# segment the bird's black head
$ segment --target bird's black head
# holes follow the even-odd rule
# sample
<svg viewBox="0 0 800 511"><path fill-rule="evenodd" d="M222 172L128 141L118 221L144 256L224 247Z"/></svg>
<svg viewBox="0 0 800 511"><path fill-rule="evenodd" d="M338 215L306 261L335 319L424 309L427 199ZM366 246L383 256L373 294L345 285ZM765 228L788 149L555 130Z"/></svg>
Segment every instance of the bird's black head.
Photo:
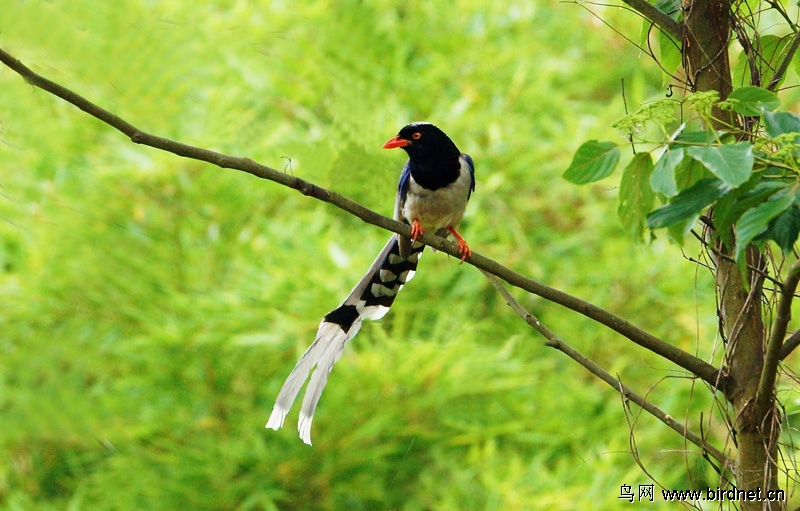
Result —
<svg viewBox="0 0 800 511"><path fill-rule="evenodd" d="M436 161L448 160L457 163L460 152L454 143L442 130L430 123L419 122L410 124L402 128L396 137L386 142L383 147L387 149L399 147L406 151L413 164L424 164Z"/></svg>

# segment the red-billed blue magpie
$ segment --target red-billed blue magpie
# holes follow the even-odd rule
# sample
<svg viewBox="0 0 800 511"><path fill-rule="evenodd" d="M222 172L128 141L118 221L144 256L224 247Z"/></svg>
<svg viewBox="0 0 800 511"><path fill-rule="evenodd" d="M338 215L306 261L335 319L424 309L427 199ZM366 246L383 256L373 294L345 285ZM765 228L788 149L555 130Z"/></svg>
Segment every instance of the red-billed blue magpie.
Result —
<svg viewBox="0 0 800 511"><path fill-rule="evenodd" d="M302 356L281 389L266 427L277 430L281 427L290 408L311 370L317 366L311 378L302 403L298 426L300 437L307 444L311 444L310 433L314 412L333 366L342 354L345 346L357 333L364 319L380 319L387 313L401 287L414 276L424 245L417 241L418 236L428 231L443 236L452 233L458 242L462 261L471 255L468 245L454 227L462 220L468 200L475 188L474 165L471 158L460 151L450 138L437 127L429 123L412 123L402 128L398 134L383 145L384 149L402 148L410 157L401 174L393 217L411 225L411 238L395 234L376 258L369 270L341 305L326 315L321 322L315 340Z"/></svg>

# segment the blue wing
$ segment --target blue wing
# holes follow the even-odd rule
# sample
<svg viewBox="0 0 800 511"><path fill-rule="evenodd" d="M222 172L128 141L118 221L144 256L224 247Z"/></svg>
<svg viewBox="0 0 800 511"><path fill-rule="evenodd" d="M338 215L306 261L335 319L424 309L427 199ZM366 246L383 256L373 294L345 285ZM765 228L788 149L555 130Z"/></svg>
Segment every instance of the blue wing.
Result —
<svg viewBox="0 0 800 511"><path fill-rule="evenodd" d="M411 173L408 161L404 167L399 180L394 212L394 219L403 222L408 223L402 216L402 211L406 200L410 185Z"/></svg>
<svg viewBox="0 0 800 511"><path fill-rule="evenodd" d="M469 170L471 179L470 192L467 199L469 200L471 194L475 189L475 183L476 185L475 176L475 172L473 159L469 155L465 153L461 153L461 157L465 160L468 165ZM402 183L402 176L401 181Z"/></svg>
<svg viewBox="0 0 800 511"><path fill-rule="evenodd" d="M411 174L408 161L404 167L399 180L394 212L394 219L401 222L409 223L402 215L402 211L409 191ZM407 259L412 252L412 247L411 240L403 236L398 236L399 246L399 252L402 257Z"/></svg>
<svg viewBox="0 0 800 511"><path fill-rule="evenodd" d="M408 192L410 181L411 174L410 171L409 162L407 162L404 167L402 171L398 185L398 201L400 204L404 203Z"/></svg>

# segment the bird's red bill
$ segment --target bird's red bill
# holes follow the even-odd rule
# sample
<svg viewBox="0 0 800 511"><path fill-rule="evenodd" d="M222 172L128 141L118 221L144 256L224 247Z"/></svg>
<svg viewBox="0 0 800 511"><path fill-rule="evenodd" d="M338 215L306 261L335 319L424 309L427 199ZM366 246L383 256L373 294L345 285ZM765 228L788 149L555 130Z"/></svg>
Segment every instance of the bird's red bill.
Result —
<svg viewBox="0 0 800 511"><path fill-rule="evenodd" d="M408 145L410 141L403 139L398 136L396 136L385 143L383 146L384 149L389 149L393 148L404 147Z"/></svg>

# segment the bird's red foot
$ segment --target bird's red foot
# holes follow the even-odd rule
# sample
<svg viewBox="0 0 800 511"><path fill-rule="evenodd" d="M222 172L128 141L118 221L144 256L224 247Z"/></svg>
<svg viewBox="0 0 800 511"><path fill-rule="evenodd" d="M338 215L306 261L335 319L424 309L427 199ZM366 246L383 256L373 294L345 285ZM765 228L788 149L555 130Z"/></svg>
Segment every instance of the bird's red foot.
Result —
<svg viewBox="0 0 800 511"><path fill-rule="evenodd" d="M472 253L467 244L466 240L456 231L454 227L450 226L446 228L450 233L454 235L457 241L459 248L460 259L462 263L467 257L471 257Z"/></svg>
<svg viewBox="0 0 800 511"><path fill-rule="evenodd" d="M411 241L416 242L418 237L423 234L423 230L418 220L414 219L411 226Z"/></svg>

